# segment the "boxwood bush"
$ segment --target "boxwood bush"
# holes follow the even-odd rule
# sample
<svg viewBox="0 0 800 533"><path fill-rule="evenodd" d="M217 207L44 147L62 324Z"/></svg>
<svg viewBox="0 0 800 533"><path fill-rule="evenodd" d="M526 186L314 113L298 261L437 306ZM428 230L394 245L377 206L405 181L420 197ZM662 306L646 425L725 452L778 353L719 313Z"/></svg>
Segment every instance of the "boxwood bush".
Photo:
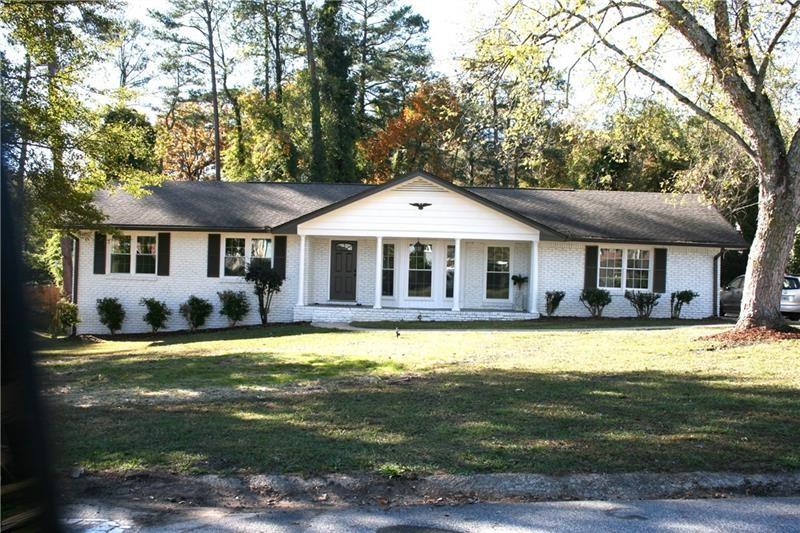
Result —
<svg viewBox="0 0 800 533"><path fill-rule="evenodd" d="M649 318L661 295L656 293L644 291L634 291L626 290L624 294L625 299L629 301L636 311L638 318Z"/></svg>
<svg viewBox="0 0 800 533"><path fill-rule="evenodd" d="M237 291L227 290L217 293L221 302L221 306L219 313L229 319L230 325L232 328L250 312L250 304L244 291Z"/></svg>
<svg viewBox="0 0 800 533"><path fill-rule="evenodd" d="M611 302L611 296L608 290L596 288L588 288L582 290L579 299L584 306L590 311L592 317L599 318L602 316L603 309Z"/></svg>
<svg viewBox="0 0 800 533"><path fill-rule="evenodd" d="M160 329L164 328L169 317L171 316L172 312L168 307L166 303L153 298L142 298L140 301L140 305L146 306L147 311L143 317L143 319L151 328L153 333L155 333Z"/></svg>
<svg viewBox="0 0 800 533"><path fill-rule="evenodd" d="M120 330L126 316L126 312L117 298L109 297L96 300L96 306L100 322L107 327L112 335L116 332Z"/></svg>
<svg viewBox="0 0 800 533"><path fill-rule="evenodd" d="M185 303L181 304L179 309L182 316L186 319L191 331L195 331L204 325L213 308L212 304L208 300L191 295Z"/></svg>

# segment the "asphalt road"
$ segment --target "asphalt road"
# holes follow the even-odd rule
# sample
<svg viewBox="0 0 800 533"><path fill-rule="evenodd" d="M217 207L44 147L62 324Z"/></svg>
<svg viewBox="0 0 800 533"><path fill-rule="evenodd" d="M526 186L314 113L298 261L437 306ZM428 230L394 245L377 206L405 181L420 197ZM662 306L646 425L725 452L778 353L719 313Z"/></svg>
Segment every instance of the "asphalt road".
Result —
<svg viewBox="0 0 800 533"><path fill-rule="evenodd" d="M763 532L800 533L800 497L788 498L740 498L707 500L597 501L439 506L425 505L384 509L379 507L359 507L251 512L233 511L217 508L188 509L179 515L149 516L141 511L130 512L119 508L101 508L90 505L73 505L66 510L65 525L71 531L90 531L94 533L146 531L176 532L181 531L290 532L300 531L325 532L336 531L389 533L400 532L451 532L496 531L642 532L685 531L694 533L717 532Z"/></svg>

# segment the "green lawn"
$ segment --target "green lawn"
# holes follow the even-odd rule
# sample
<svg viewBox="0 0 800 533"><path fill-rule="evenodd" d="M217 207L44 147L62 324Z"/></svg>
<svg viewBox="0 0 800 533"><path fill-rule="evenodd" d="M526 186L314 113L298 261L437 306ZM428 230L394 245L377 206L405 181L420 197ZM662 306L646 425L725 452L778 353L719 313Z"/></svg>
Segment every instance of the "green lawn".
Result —
<svg viewBox="0 0 800 533"><path fill-rule="evenodd" d="M541 473L717 470L751 471L800 469L800 340L726 348L698 337L723 330L725 326L669 327L661 329L649 330L620 329L511 331L402 331L399 339L390 331L327 331L301 326L254 329L97 342L43 341L38 359L53 406L55 447L62 467L80 464L91 470L160 469L179 472L256 473L293 472L310 473L408 470L412 472L537 472Z"/></svg>

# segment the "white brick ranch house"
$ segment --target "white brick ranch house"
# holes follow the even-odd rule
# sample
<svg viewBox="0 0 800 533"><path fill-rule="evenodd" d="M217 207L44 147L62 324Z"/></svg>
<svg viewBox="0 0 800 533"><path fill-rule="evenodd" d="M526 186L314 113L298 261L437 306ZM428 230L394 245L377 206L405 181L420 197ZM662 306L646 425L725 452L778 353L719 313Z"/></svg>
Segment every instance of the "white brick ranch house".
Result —
<svg viewBox="0 0 800 533"><path fill-rule="evenodd" d="M274 299L269 316L270 322L380 320L494 320L538 318L544 310L546 291L561 290L567 293L556 315L588 316L578 297L584 286L609 289L613 299L603 316L633 316L635 311L623 297L625 288L665 293L652 316L669 317L669 293L690 288L700 296L683 310L688 319L715 315L720 251L746 247L742 237L712 208L703 205L695 195L544 189L464 188L419 171L381 185L297 183L167 182L140 199L121 192L98 194L96 201L114 235L85 230L77 233L73 293L80 310L79 333L105 333L96 315L97 298L118 297L127 313L122 332L146 332L140 298L153 297L166 302L173 311L167 329L187 329L177 307L192 294L209 300L215 307L206 327L227 326L226 318L218 314L218 291L245 290L253 300L253 309L244 324L260 323L251 286L243 280L243 267L251 258L265 258L286 277L283 287ZM511 278L516 274L529 277L527 283L517 288Z"/></svg>

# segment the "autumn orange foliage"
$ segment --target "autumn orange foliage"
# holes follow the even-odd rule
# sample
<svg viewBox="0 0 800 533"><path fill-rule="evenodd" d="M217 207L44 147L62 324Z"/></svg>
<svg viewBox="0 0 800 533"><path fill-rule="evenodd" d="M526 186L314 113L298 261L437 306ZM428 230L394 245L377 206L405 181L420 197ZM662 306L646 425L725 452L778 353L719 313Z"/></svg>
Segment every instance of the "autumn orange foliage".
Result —
<svg viewBox="0 0 800 533"><path fill-rule="evenodd" d="M453 142L454 134L458 125L460 111L456 95L445 79L421 85L407 100L402 111L395 117L389 120L384 128L372 136L359 142L358 148L365 166L367 181L375 183L382 183L402 174L417 170L423 170L447 179L453 179L452 157L448 157L448 145Z"/></svg>

